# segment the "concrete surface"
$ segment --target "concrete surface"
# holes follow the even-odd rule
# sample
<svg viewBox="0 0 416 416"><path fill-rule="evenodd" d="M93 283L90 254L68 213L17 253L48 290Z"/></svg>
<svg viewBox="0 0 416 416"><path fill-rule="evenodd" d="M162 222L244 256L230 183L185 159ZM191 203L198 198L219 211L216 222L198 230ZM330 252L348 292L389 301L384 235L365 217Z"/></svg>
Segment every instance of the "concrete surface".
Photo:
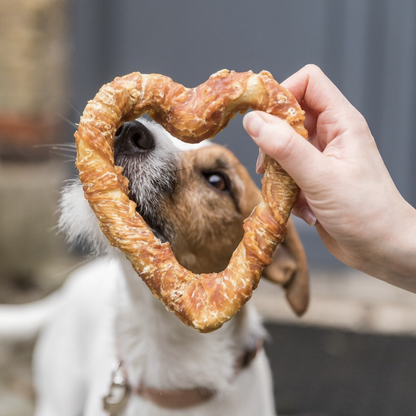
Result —
<svg viewBox="0 0 416 416"><path fill-rule="evenodd" d="M287 324L311 326L320 326L328 328L336 328L365 333L376 333L390 335L416 335L416 296L408 292L346 267L341 269L315 269L311 271L311 299L309 309L303 317L299 318L294 315L284 298L284 294L281 288L266 281L262 281L254 295L253 300L266 320Z"/></svg>

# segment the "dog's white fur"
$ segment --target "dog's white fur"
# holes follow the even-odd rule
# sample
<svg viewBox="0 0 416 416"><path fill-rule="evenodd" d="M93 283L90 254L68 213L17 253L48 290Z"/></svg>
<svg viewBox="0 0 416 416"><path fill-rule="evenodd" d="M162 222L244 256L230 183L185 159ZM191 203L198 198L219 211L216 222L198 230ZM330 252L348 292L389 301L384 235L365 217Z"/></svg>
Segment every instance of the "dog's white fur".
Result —
<svg viewBox="0 0 416 416"><path fill-rule="evenodd" d="M110 246L100 230L96 219L84 197L79 182L73 182L63 194L61 226L72 243L82 236L96 251L107 255L94 260L74 273L63 287L60 308L49 321L41 335L35 351L35 383L37 391L37 416L99 416L109 415L103 410L102 398L108 393L114 361L121 359L126 367L130 384L138 385L141 381L146 385L165 390L191 389L197 387L204 387L215 390L217 394L205 403L180 410L163 409L137 395L132 394L122 416L227 415L250 416L275 416L271 375L265 352L261 350L248 368L236 373L235 363L254 339L265 336L260 318L250 303L235 317L214 333L201 334L186 326L164 308L160 301L155 298L133 270L129 262L115 249ZM194 150L196 146L180 144L157 125L143 121L163 145L155 149L152 172L161 172L159 164L165 158L180 151ZM152 197L150 188L145 198Z"/></svg>

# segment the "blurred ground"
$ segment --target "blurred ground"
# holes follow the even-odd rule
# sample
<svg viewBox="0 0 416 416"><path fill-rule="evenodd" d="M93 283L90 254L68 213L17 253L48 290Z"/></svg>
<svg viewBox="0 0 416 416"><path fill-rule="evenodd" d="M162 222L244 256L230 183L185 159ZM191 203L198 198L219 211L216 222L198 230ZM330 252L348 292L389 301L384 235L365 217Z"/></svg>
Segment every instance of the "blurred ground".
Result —
<svg viewBox="0 0 416 416"><path fill-rule="evenodd" d="M265 281L261 283L253 298L267 322L270 339L266 347L273 369L278 406L281 415L312 416L403 416L416 414L416 401L414 390L416 383L416 296L348 269L315 269L311 272L312 292L310 308L305 317L297 319L287 306L282 290ZM21 303L39 298L59 287L74 266L83 260L79 256L67 254L67 247L53 228L57 219L55 213L61 185L67 174L62 168L62 163L51 162L32 164L0 163L0 236L0 303ZM34 398L31 382L30 364L33 342L0 342L0 416L28 416L32 414Z"/></svg>
<svg viewBox="0 0 416 416"><path fill-rule="evenodd" d="M264 280L253 297L262 315L268 320L289 324L343 329L361 333L371 333L391 335L405 335L416 336L416 298L414 294L395 287L359 272L344 267L339 269L317 268L311 269L311 300L308 311L302 318L298 318L294 315L285 301L281 288Z"/></svg>
<svg viewBox="0 0 416 416"><path fill-rule="evenodd" d="M274 289L269 284L260 286L255 300L268 319L267 328L271 338L266 348L273 371L277 404L281 414L287 415L332 416L369 416L416 415L416 343L415 332L416 308L414 295L391 287L372 278L347 270L332 276L328 271L316 270L312 274L312 303L305 317L300 320L292 317L281 296L273 296Z"/></svg>
<svg viewBox="0 0 416 416"><path fill-rule="evenodd" d="M382 292L370 290L366 301L363 295L354 297L352 291L343 290L343 280L354 279L349 272L334 278L318 271L313 271L314 293L309 313L301 320L290 318L289 314L273 315L275 311L287 309L282 294L277 292L273 300L275 307L267 312L267 329L271 337L265 346L273 370L276 398L280 415L309 416L403 416L416 414L416 401L414 390L416 383L416 338L412 335L414 326L409 324L405 331L403 323L398 330L387 331L383 322L376 322L391 310L407 308L410 318L415 316L415 306L404 300L407 296L385 299ZM33 343L14 343L0 342L0 416L28 416L32 414L34 397L31 385L30 361ZM264 310L272 299L273 286L261 284L254 300ZM326 298L319 288L334 288L338 303L331 297ZM347 302L349 309L351 320L345 319ZM331 310L324 308L325 303L332 305ZM384 307L375 307L383 303ZM371 318L362 311L367 311ZM324 312L320 315L321 306Z"/></svg>
<svg viewBox="0 0 416 416"><path fill-rule="evenodd" d="M338 416L410 416L416 414L415 382L416 378L416 339L412 337L365 334L335 329L277 324L267 325L272 341L266 348L271 364L274 376L277 405L281 415Z"/></svg>

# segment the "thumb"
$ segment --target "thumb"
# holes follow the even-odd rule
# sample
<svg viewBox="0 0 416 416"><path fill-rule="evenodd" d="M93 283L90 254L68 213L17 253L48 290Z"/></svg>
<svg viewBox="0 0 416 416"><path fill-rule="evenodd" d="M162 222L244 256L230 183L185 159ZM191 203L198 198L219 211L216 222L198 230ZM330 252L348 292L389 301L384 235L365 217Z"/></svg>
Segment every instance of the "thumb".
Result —
<svg viewBox="0 0 416 416"><path fill-rule="evenodd" d="M301 189L308 190L311 184L311 173L321 170L325 162L325 158L319 150L301 136L285 121L275 116L265 113L256 111L246 114L243 120L243 125L247 132L261 149L267 154L279 162L280 165L285 169L298 185Z"/></svg>

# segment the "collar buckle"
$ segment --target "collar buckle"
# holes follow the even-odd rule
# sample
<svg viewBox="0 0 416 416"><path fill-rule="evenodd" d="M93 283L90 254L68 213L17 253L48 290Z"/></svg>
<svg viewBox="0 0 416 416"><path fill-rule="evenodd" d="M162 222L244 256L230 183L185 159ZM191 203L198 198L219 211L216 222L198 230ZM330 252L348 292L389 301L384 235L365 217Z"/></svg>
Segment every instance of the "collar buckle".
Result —
<svg viewBox="0 0 416 416"><path fill-rule="evenodd" d="M130 394L130 390L128 386L126 378L123 373L121 367L121 362L119 361L114 364L114 366L111 375L111 383L110 387L109 392L103 399L103 408L108 412L110 416L116 416L120 414L124 409L127 403Z"/></svg>

